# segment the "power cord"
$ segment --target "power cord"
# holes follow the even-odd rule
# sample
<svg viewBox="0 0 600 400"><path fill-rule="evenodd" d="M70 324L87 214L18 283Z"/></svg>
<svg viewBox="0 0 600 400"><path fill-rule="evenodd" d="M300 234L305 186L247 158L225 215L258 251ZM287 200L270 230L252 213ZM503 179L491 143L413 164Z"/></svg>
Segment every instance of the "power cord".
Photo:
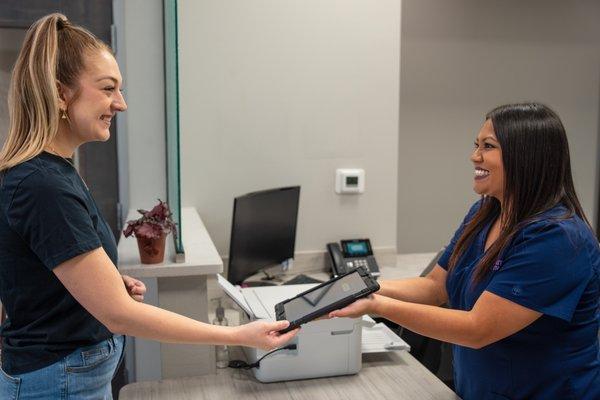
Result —
<svg viewBox="0 0 600 400"><path fill-rule="evenodd" d="M297 350L297 344L292 344L275 349L267 353L255 362L249 365L246 361L240 360L230 360L228 367L236 369L246 369L246 370L254 368L260 368L260 362L266 357L276 352L283 350Z"/></svg>

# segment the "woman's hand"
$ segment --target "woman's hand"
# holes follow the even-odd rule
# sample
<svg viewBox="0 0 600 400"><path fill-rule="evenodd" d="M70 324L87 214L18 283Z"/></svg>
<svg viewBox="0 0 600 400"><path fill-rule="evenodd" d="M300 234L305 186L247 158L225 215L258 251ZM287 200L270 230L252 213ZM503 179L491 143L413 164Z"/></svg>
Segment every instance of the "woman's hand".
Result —
<svg viewBox="0 0 600 400"><path fill-rule="evenodd" d="M360 299L341 309L333 311L329 313L329 318L339 317L343 317L356 318L366 314L371 314L375 313L376 305L379 299L379 295L371 295L367 297Z"/></svg>
<svg viewBox="0 0 600 400"><path fill-rule="evenodd" d="M144 294L146 293L146 288L144 283L136 279L126 275L122 275L122 278L128 293L133 299L139 302L142 302L144 298Z"/></svg>
<svg viewBox="0 0 600 400"><path fill-rule="evenodd" d="M286 328L290 325L288 321L278 321L274 322L259 320L234 328L238 330L236 343L246 346L259 348L265 350L269 350L280 347L293 338L298 333L299 327L293 330L284 334L280 334L278 331Z"/></svg>

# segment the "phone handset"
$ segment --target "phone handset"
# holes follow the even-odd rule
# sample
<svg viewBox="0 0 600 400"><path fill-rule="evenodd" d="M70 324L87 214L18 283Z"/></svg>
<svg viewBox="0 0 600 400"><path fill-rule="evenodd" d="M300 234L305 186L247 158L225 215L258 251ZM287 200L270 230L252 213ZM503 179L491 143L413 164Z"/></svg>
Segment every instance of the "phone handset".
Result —
<svg viewBox="0 0 600 400"><path fill-rule="evenodd" d="M329 243L326 245L330 258L332 270L332 275L337 276L348 272L348 268L341 249L339 244L334 242L335 243Z"/></svg>

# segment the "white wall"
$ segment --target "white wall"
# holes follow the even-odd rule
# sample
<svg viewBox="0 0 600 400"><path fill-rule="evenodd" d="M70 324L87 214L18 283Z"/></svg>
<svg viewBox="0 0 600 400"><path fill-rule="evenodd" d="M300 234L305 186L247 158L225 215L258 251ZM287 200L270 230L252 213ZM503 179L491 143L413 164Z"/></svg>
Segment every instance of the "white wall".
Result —
<svg viewBox="0 0 600 400"><path fill-rule="evenodd" d="M600 2L590 0L570 2L557 0L507 1L456 0L452 1L420 0L404 0L402 8L402 31L398 215L398 251L402 253L433 250L447 243L475 196L471 188L473 168L468 159L474 139L483 121L485 113L497 105L523 101L540 101L555 109L561 117L568 133L576 189L588 218L595 223L598 186L600 61Z"/></svg>
<svg viewBox="0 0 600 400"><path fill-rule="evenodd" d="M370 235L376 246L393 248L397 213L397 245L400 252L431 251L446 243L474 196L471 191L472 169L468 160L469 150L486 111L502 103L538 99L557 109L568 131L577 190L588 216L594 223L598 188L598 135L600 79L600 3L591 0L574 2L540 1L519 2L406 0L402 3L402 61L399 138L393 138L398 87L400 36L399 0L382 2L336 1L179 1L180 26L183 204L198 207L222 255L227 253L233 196L277 185L299 184L303 185L297 250L321 250L326 241L354 235ZM157 196L165 197L162 38L162 1L114 0L128 12L118 35L119 47L130 47L118 55L125 81L129 110L117 119L130 142L120 160L126 160L119 170L136 179L122 185L132 207L148 207ZM338 167L365 167L367 174L367 193L358 197L339 197L333 193L333 170Z"/></svg>
<svg viewBox="0 0 600 400"><path fill-rule="evenodd" d="M182 205L197 207L220 253L228 254L233 198L251 191L298 184L302 185L296 251L324 251L324 243L346 237L369 236L376 247L394 250L396 243L396 214L399 89L400 1L318 0L193 1L179 0L180 93L182 190ZM358 167L366 170L366 193L356 196L340 196L334 193L334 171L341 167Z"/></svg>

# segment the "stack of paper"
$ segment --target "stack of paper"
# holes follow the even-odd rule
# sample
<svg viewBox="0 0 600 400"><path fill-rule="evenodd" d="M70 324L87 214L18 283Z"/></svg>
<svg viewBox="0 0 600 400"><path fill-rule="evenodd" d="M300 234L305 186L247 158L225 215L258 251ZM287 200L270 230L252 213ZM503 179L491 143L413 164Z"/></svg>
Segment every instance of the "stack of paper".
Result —
<svg viewBox="0 0 600 400"><path fill-rule="evenodd" d="M362 341L362 353L378 353L399 350L405 350L410 351L410 346L383 323L377 323L367 316L363 316Z"/></svg>

